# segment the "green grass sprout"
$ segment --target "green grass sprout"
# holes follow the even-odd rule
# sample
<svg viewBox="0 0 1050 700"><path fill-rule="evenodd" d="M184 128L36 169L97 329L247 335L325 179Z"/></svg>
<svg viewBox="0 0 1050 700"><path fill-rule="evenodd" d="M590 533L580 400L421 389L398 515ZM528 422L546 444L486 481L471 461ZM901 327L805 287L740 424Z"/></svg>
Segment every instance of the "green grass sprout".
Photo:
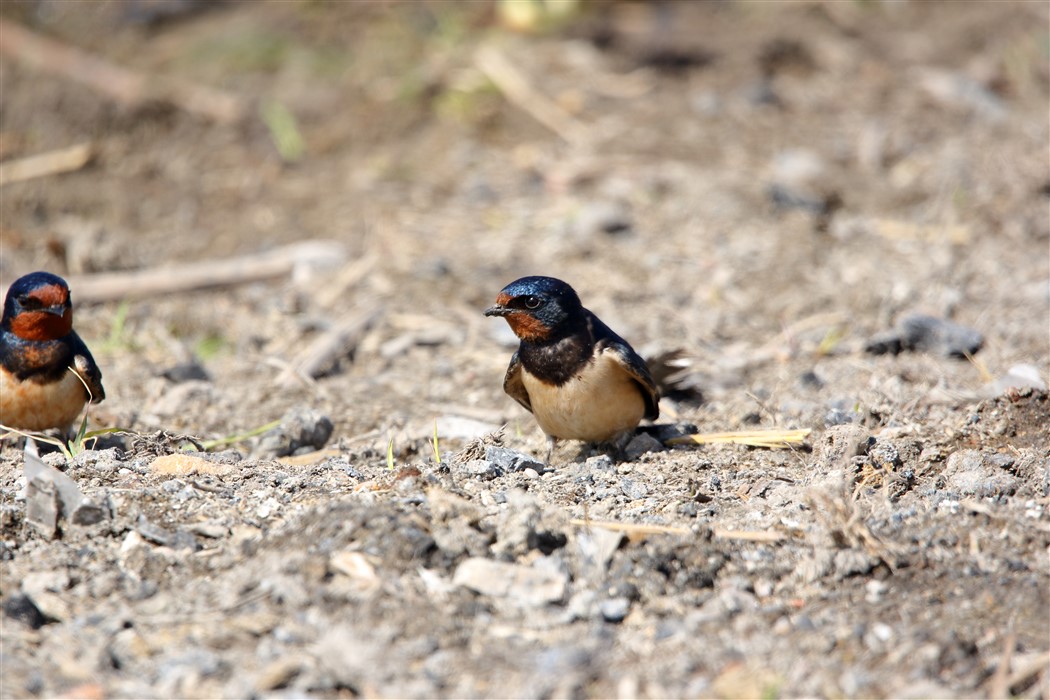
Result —
<svg viewBox="0 0 1050 700"><path fill-rule="evenodd" d="M218 447L243 442L251 438L256 437L278 426L282 422L278 419L252 429L243 433L230 435L223 437L207 441L202 441L200 445L205 451L210 451ZM193 445L187 445L186 449L190 448Z"/></svg>
<svg viewBox="0 0 1050 700"><path fill-rule="evenodd" d="M433 446L436 464L441 464L441 456L439 446L437 423L435 418L434 424L433 439Z"/></svg>
<svg viewBox="0 0 1050 700"><path fill-rule="evenodd" d="M281 158L286 162L291 163L300 160L305 152L305 141L298 126L295 116L284 104L276 101L269 101L261 107L261 116L267 127L276 148Z"/></svg>

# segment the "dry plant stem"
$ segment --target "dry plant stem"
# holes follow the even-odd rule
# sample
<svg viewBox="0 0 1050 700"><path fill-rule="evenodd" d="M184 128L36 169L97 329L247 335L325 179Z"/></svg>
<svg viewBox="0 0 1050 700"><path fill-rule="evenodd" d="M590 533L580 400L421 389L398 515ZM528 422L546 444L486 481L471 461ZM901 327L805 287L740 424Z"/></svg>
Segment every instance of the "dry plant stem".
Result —
<svg viewBox="0 0 1050 700"><path fill-rule="evenodd" d="M583 527L604 529L616 532L623 532L633 536L639 535L644 536L656 534L692 534L688 528L670 526L648 525L629 523L595 521L587 519L571 519L570 524Z"/></svg>
<svg viewBox="0 0 1050 700"><path fill-rule="evenodd" d="M188 264L117 273L108 273L70 277L68 282L76 292L77 302L104 302L182 292L254 282L288 275L300 264L332 265L345 255L342 247L331 241L306 241L258 253L221 260L199 261Z"/></svg>
<svg viewBox="0 0 1050 700"><path fill-rule="evenodd" d="M293 386L306 378L316 378L339 357L344 355L357 345L365 331L372 326L385 310L381 305L372 305L361 309L357 309L345 316L331 328L317 338L294 359L290 368L284 372L279 381L280 385L286 387Z"/></svg>
<svg viewBox="0 0 1050 700"><path fill-rule="evenodd" d="M812 432L808 429L785 430L773 429L771 430L739 431L688 435L667 440L666 444L674 445L685 444L732 443L756 447L781 448L800 443Z"/></svg>
<svg viewBox="0 0 1050 700"><path fill-rule="evenodd" d="M988 682L988 697L993 699L1005 698L1009 697L1010 677L1010 669L1014 648L1016 644L1016 633L1011 630L1006 635L1003 641L1003 649L993 674Z"/></svg>
<svg viewBox="0 0 1050 700"><path fill-rule="evenodd" d="M567 143L574 146L586 145L587 137L586 127L570 115L556 103L537 90L523 73L500 51L493 46L489 45L480 47L474 56L476 65L496 86L510 102L559 136Z"/></svg>
<svg viewBox="0 0 1050 700"><path fill-rule="evenodd" d="M131 71L82 50L33 32L16 23L0 19L0 54L4 55L45 72L55 74L84 85L124 105L136 107L151 101L167 102L183 110L222 124L234 123L243 119L247 112L244 105L237 98L208 87L169 79L158 81L151 77Z"/></svg>
<svg viewBox="0 0 1050 700"><path fill-rule="evenodd" d="M75 171L90 163L94 150L89 142L76 145L6 162L0 165L0 186L8 184L51 175Z"/></svg>

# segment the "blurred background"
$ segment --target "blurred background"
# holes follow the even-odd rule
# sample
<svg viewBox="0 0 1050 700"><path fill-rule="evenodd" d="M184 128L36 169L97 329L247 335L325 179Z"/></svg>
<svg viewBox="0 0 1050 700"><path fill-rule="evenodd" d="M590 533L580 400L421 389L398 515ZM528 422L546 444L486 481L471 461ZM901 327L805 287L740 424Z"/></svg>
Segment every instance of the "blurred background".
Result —
<svg viewBox="0 0 1050 700"><path fill-rule="evenodd" d="M905 312L923 311L983 330L991 375L1021 361L1047 364L1048 287L1048 40L1046 3L830 2L589 2L530 0L476 2L258 2L171 0L79 1L4 2L0 38L2 198L0 276L4 283L39 267L71 277L81 332L102 355L111 396L101 421L215 431L260 424L297 392L329 399L351 433L418 412L406 398L508 409L498 385L511 341L505 328L479 314L504 284L526 273L563 277L614 327L649 352L685 350L710 400L759 385L771 391L836 352L850 353ZM317 373L351 381L270 388L306 344L337 324L368 320L367 329ZM186 404L155 405L172 386L162 373L189 362L230 392L226 411L193 413ZM101 273L143 271L101 292L91 284ZM293 261L274 272L257 258L266 254ZM312 254L283 245L322 241ZM823 370L825 378L854 373L848 366ZM805 363L783 370L782 362L801 354ZM772 365L780 375L755 379Z"/></svg>

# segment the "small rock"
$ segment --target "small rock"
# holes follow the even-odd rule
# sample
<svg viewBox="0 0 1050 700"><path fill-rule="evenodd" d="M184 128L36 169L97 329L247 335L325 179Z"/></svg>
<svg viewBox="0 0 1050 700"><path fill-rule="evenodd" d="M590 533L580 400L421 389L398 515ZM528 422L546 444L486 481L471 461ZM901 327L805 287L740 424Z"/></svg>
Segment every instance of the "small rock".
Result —
<svg viewBox="0 0 1050 700"><path fill-rule="evenodd" d="M1047 386L1041 375L1040 369L1033 364L1018 364L1009 368L1006 374L987 385L983 393L988 396L993 397L1001 395L1011 389L1028 388L1046 391Z"/></svg>
<svg viewBox="0 0 1050 700"><path fill-rule="evenodd" d="M169 367L160 371L158 375L176 384L192 381L196 381L211 382L211 377L201 364L194 360Z"/></svg>
<svg viewBox="0 0 1050 700"><path fill-rule="evenodd" d="M843 549L836 552L834 556L834 568L837 578L841 580L851 576L867 574L879 564L880 560L863 551L856 549Z"/></svg>
<svg viewBox="0 0 1050 700"><path fill-rule="evenodd" d="M452 583L492 597L502 598L522 607L537 607L563 600L568 587L568 574L553 567L525 566L477 557L465 559L457 568Z"/></svg>
<svg viewBox="0 0 1050 700"><path fill-rule="evenodd" d="M1008 114L1007 104L996 94L982 84L961 73L931 68L924 68L917 72L917 82L927 94L943 105L962 108L980 116L990 122L998 123L1004 121Z"/></svg>
<svg viewBox="0 0 1050 700"><path fill-rule="evenodd" d="M332 554L329 559L329 569L348 578L362 591L371 590L380 585L380 580L374 567L366 555L360 552L343 550Z"/></svg>
<svg viewBox="0 0 1050 700"><path fill-rule="evenodd" d="M84 450L74 457L69 467L74 470L87 467L115 469L124 461L124 455L123 451L117 448L110 448L103 450Z"/></svg>
<svg viewBox="0 0 1050 700"><path fill-rule="evenodd" d="M577 553L577 559L581 572L578 578L602 579L614 554L621 544L624 537L623 533L601 528L592 528L579 531L574 539Z"/></svg>
<svg viewBox="0 0 1050 700"><path fill-rule="evenodd" d="M70 587L70 578L68 572L61 570L51 570L28 573L21 582L21 591L30 598L35 606L46 619L62 622L71 618L73 614L70 604L62 594Z"/></svg>
<svg viewBox="0 0 1050 700"><path fill-rule="evenodd" d="M850 424L853 423L859 423L861 419L861 415L855 411L845 409L838 407L831 407L824 416L824 423L825 427L830 427Z"/></svg>
<svg viewBox="0 0 1050 700"><path fill-rule="evenodd" d="M979 351L983 344L983 335L976 330L928 315L915 314L902 319L893 330L879 334L870 339L864 349L871 354L898 354L904 351L930 352L949 357L964 358Z"/></svg>
<svg viewBox="0 0 1050 700"><path fill-rule="evenodd" d="M611 235L630 233L632 226L629 209L624 203L617 201L601 201L591 203L583 207L577 216L575 222L575 232L582 237L590 237L602 234Z"/></svg>
<svg viewBox="0 0 1050 700"><path fill-rule="evenodd" d="M470 460L457 466L457 469L462 471L469 475L482 480L491 480L499 477L504 474L504 470L493 462L485 459Z"/></svg>
<svg viewBox="0 0 1050 700"><path fill-rule="evenodd" d="M180 530L172 531L150 522L146 517L140 515L135 528L143 538L154 543L176 549L185 548L197 551L200 547L191 533Z"/></svg>
<svg viewBox="0 0 1050 700"><path fill-rule="evenodd" d="M599 611L602 617L606 622L615 623L619 623L623 621L627 615L630 609L630 600L624 596L603 600L599 605Z"/></svg>
<svg viewBox="0 0 1050 700"><path fill-rule="evenodd" d="M586 460L585 465L590 470L610 472L615 470L615 465L611 457L603 454L591 457Z"/></svg>
<svg viewBox="0 0 1050 700"><path fill-rule="evenodd" d="M263 435L253 451L254 455L261 457L282 457L292 455L301 449L318 450L324 447L333 432L334 427L330 419L321 412L308 407L299 406L291 409L282 417L279 425Z"/></svg>
<svg viewBox="0 0 1050 700"><path fill-rule="evenodd" d="M75 481L64 473L47 465L34 455L26 452L24 469L27 485L27 521L46 537L53 538L57 530L58 517L62 513L71 524L80 525L90 525L101 521L106 515L106 511L83 493Z"/></svg>
<svg viewBox="0 0 1050 700"><path fill-rule="evenodd" d="M833 466L843 461L849 462L855 457L867 453L869 436L868 431L862 427L851 423L827 427L818 448L822 464Z"/></svg>
<svg viewBox="0 0 1050 700"><path fill-rule="evenodd" d="M625 457L630 461L634 461L641 457L644 453L651 452L662 451L664 448L663 444L653 436L643 432L636 435L627 445L624 451Z"/></svg>
<svg viewBox="0 0 1050 700"><path fill-rule="evenodd" d="M282 657L271 662L260 674L255 682L255 688L264 694L269 691L285 688L293 679L301 673L303 666L302 660L294 657Z"/></svg>
<svg viewBox="0 0 1050 700"><path fill-rule="evenodd" d="M623 494L630 500L637 500L646 497L649 493L649 489L647 485L639 481L625 477L620 480L620 487Z"/></svg>
<svg viewBox="0 0 1050 700"><path fill-rule="evenodd" d="M26 521L39 535L49 540L56 536L59 510L59 504L57 490L53 482L45 478L27 478L26 489Z"/></svg>
<svg viewBox="0 0 1050 700"><path fill-rule="evenodd" d="M1019 481L1017 477L997 464L993 458L976 450L961 450L950 455L943 473L946 489L956 492L961 495L987 496L1004 495L1013 495L1019 487Z"/></svg>
<svg viewBox="0 0 1050 700"><path fill-rule="evenodd" d="M544 470L544 464L533 457L507 448L490 445L486 447L486 459L492 462L506 472L516 472L531 468L539 472Z"/></svg>
<svg viewBox="0 0 1050 700"><path fill-rule="evenodd" d="M596 603L597 595L592 589L582 589L573 594L566 606L566 622L571 622L575 620L586 620L592 618L596 612Z"/></svg>
<svg viewBox="0 0 1050 700"><path fill-rule="evenodd" d="M230 532L228 527L220 523L206 522L195 523L187 527L187 531L193 534L212 539L221 539L229 536Z"/></svg>
<svg viewBox="0 0 1050 700"><path fill-rule="evenodd" d="M5 616L22 623L35 630L39 629L49 622L49 621L36 606L29 596L22 594L15 594L6 598L2 605L3 612Z"/></svg>
<svg viewBox="0 0 1050 700"><path fill-rule="evenodd" d="M868 603L875 604L880 602L890 587L883 581L874 579L868 581L865 586L866 594L865 599Z"/></svg>

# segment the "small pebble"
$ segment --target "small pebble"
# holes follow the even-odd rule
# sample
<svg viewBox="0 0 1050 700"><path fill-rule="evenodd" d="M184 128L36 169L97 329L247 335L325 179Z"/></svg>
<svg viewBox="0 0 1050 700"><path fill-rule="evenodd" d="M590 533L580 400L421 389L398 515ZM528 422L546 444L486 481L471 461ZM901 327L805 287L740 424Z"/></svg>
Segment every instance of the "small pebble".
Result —
<svg viewBox="0 0 1050 700"><path fill-rule="evenodd" d="M904 351L930 352L944 356L962 359L979 351L983 344L983 335L974 329L935 317L921 314L914 314L901 320L894 329L871 337L864 349L871 354L898 354Z"/></svg>
<svg viewBox="0 0 1050 700"><path fill-rule="evenodd" d="M599 611L603 619L607 622L614 623L618 623L623 621L627 615L630 609L630 600L625 597L617 597L604 600L599 604Z"/></svg>

